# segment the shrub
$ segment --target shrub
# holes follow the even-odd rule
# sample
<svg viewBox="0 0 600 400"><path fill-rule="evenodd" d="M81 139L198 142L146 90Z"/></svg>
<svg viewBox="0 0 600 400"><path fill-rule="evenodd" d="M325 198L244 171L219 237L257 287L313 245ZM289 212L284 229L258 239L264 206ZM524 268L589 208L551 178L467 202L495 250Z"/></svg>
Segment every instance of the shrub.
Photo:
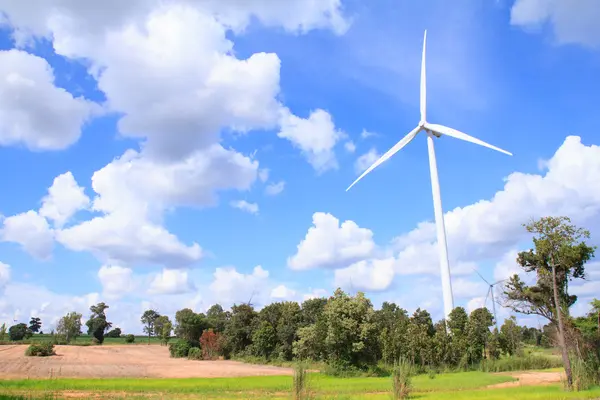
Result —
<svg viewBox="0 0 600 400"><path fill-rule="evenodd" d="M554 368L562 366L562 361L557 358L552 358L544 356L532 355L521 357L508 357L495 360L486 360L481 362L479 369L484 372L504 372Z"/></svg>
<svg viewBox="0 0 600 400"><path fill-rule="evenodd" d="M401 358L395 365L392 374L392 398L396 400L397 399L404 399L409 397L412 387L412 383L413 367L411 363Z"/></svg>
<svg viewBox="0 0 600 400"><path fill-rule="evenodd" d="M91 342L92 345L101 345L102 343L102 341L96 337L92 337Z"/></svg>
<svg viewBox="0 0 600 400"><path fill-rule="evenodd" d="M183 340L179 340L179 341L172 343L169 344L169 348L170 356L174 358L183 358L188 356L189 351L192 347L188 341Z"/></svg>
<svg viewBox="0 0 600 400"><path fill-rule="evenodd" d="M27 336L27 332L28 330L27 325L23 323L19 323L10 327L8 331L10 340L13 341L17 341L22 340Z"/></svg>
<svg viewBox="0 0 600 400"><path fill-rule="evenodd" d="M132 334L127 334L129 335L125 335L125 342L128 343L134 343L135 339L135 336Z"/></svg>
<svg viewBox="0 0 600 400"><path fill-rule="evenodd" d="M208 329L203 332L200 338L200 345L202 349L202 358L206 360L214 360L218 358L221 353L222 347L221 349L222 341L220 333L215 333L212 329Z"/></svg>
<svg viewBox="0 0 600 400"><path fill-rule="evenodd" d="M119 338L120 337L122 333L121 329L117 327L118 328L115 328L106 333L105 337L115 338Z"/></svg>
<svg viewBox="0 0 600 400"><path fill-rule="evenodd" d="M46 343L33 344L29 346L25 352L25 356L34 356L43 357L55 355L54 346L51 342L44 342Z"/></svg>
<svg viewBox="0 0 600 400"><path fill-rule="evenodd" d="M201 360L202 358L202 352L199 348L195 347L190 347L187 355L188 359L193 360Z"/></svg>
<svg viewBox="0 0 600 400"><path fill-rule="evenodd" d="M308 375L306 370L306 366L303 362L299 362L294 365L293 384L293 400L302 400L310 398L308 383Z"/></svg>

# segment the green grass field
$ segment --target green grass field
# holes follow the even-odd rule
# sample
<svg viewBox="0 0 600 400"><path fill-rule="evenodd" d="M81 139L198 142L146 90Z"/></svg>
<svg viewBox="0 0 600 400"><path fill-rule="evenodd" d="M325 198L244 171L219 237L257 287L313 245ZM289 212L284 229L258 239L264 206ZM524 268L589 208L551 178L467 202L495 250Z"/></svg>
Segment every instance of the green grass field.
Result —
<svg viewBox="0 0 600 400"><path fill-rule="evenodd" d="M76 392L78 398L94 398L193 399L291 399L292 378L288 376L269 376L267 377L188 379L78 379L14 380L0 381L0 391L5 397L0 396L0 400L4 399L53 398L59 399L62 392L68 393L71 399ZM498 389L486 389L486 386L499 383L513 381L512 377L479 372L467 372L437 375L433 380L424 375L413 378L414 392L411 398L418 399L512 399L546 399L550 400L567 399L589 399L600 398L600 388L584 392L572 393L563 392L559 385L536 387L517 387ZM309 378L309 386L314 399L390 399L391 378L334 378L319 374L311 374Z"/></svg>
<svg viewBox="0 0 600 400"><path fill-rule="evenodd" d="M113 344L131 345L140 344L157 344L161 343L160 339L156 337L151 337L149 341L148 336L136 335L134 343L127 343L123 334L122 337L117 338L105 337L104 344L108 345ZM0 344L6 345L40 343L50 341L52 337L50 334L34 334L31 338L20 341L4 341ZM85 334L80 336L69 344L73 345L86 345L91 343L92 337L93 336ZM178 339L174 337L169 342L176 342Z"/></svg>

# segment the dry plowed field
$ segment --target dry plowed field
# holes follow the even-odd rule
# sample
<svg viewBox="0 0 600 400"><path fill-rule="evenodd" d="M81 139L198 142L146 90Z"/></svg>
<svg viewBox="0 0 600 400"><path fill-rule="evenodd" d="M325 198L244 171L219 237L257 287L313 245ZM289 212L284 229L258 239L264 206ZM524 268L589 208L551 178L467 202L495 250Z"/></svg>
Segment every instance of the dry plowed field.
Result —
<svg viewBox="0 0 600 400"><path fill-rule="evenodd" d="M252 365L234 361L197 361L170 358L167 347L156 345L127 345L79 346L55 346L56 355L49 357L29 357L23 356L27 346L23 345L0 346L0 379L62 377L85 378L131 377L168 378L215 377L231 377L273 375L292 375L292 369L269 366Z"/></svg>

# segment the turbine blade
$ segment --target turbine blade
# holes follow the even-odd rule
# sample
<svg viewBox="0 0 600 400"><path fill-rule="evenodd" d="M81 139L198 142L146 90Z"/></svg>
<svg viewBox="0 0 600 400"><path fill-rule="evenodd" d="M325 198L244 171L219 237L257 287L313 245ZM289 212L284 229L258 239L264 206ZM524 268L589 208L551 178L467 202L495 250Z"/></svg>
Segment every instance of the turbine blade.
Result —
<svg viewBox="0 0 600 400"><path fill-rule="evenodd" d="M420 105L421 121L426 121L426 48L427 30L425 30L424 34L422 56L421 74L420 91Z"/></svg>
<svg viewBox="0 0 600 400"><path fill-rule="evenodd" d="M491 284L476 270L475 271L480 278L489 285Z"/></svg>
<svg viewBox="0 0 600 400"><path fill-rule="evenodd" d="M487 307L487 303L489 296L491 292L491 286L488 290L485 300L484 305L484 307Z"/></svg>
<svg viewBox="0 0 600 400"><path fill-rule="evenodd" d="M426 123L424 127L437 133L449 136L469 142L483 146L503 153L512 156L512 153L487 143L481 140L471 136L452 128L447 127L442 125Z"/></svg>
<svg viewBox="0 0 600 400"><path fill-rule="evenodd" d="M398 142L389 150L358 177L346 190L347 191L366 175L378 166L393 156L397 152L409 143L415 137L418 132L422 129L421 126L418 126L410 132Z"/></svg>
<svg viewBox="0 0 600 400"><path fill-rule="evenodd" d="M508 277L507 279L503 279L498 281L494 283L493 282L493 286L508 280Z"/></svg>

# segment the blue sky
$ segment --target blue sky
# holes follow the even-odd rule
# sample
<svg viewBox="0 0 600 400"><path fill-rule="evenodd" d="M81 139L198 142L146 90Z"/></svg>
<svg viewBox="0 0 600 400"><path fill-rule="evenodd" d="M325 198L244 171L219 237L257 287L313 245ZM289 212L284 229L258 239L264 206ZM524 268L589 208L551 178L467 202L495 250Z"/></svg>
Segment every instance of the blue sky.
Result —
<svg viewBox="0 0 600 400"><path fill-rule="evenodd" d="M366 291L376 304L389 299L412 311L421 305L440 319L442 308L426 145L423 134L351 189L344 190L365 168L415 126L419 118L419 72L423 30L428 29L428 120L461 130L514 153L513 157L445 137L435 142L448 235L456 306L477 307L487 290L472 270L498 280L515 272L514 254L529 242L520 225L531 217L566 214L593 232L600 215L599 92L600 30L588 21L600 19L600 8L591 2L567 7L565 1L407 1L380 0L371 2L324 0L316 4L300 0L273 7L259 0L242 3L175 0L160 8L154 1L63 7L50 0L42 7L0 1L4 18L0 35L0 213L3 217L0 236L0 321L40 316L49 326L68 310L84 311L95 301L107 301L115 324L136 332L140 313L150 305L169 315L186 305L201 311L217 301L226 306L252 298L258 306L279 299L299 300L329 293L336 287ZM579 312L598 290L598 262L591 263L589 281L574 288L581 298Z"/></svg>

